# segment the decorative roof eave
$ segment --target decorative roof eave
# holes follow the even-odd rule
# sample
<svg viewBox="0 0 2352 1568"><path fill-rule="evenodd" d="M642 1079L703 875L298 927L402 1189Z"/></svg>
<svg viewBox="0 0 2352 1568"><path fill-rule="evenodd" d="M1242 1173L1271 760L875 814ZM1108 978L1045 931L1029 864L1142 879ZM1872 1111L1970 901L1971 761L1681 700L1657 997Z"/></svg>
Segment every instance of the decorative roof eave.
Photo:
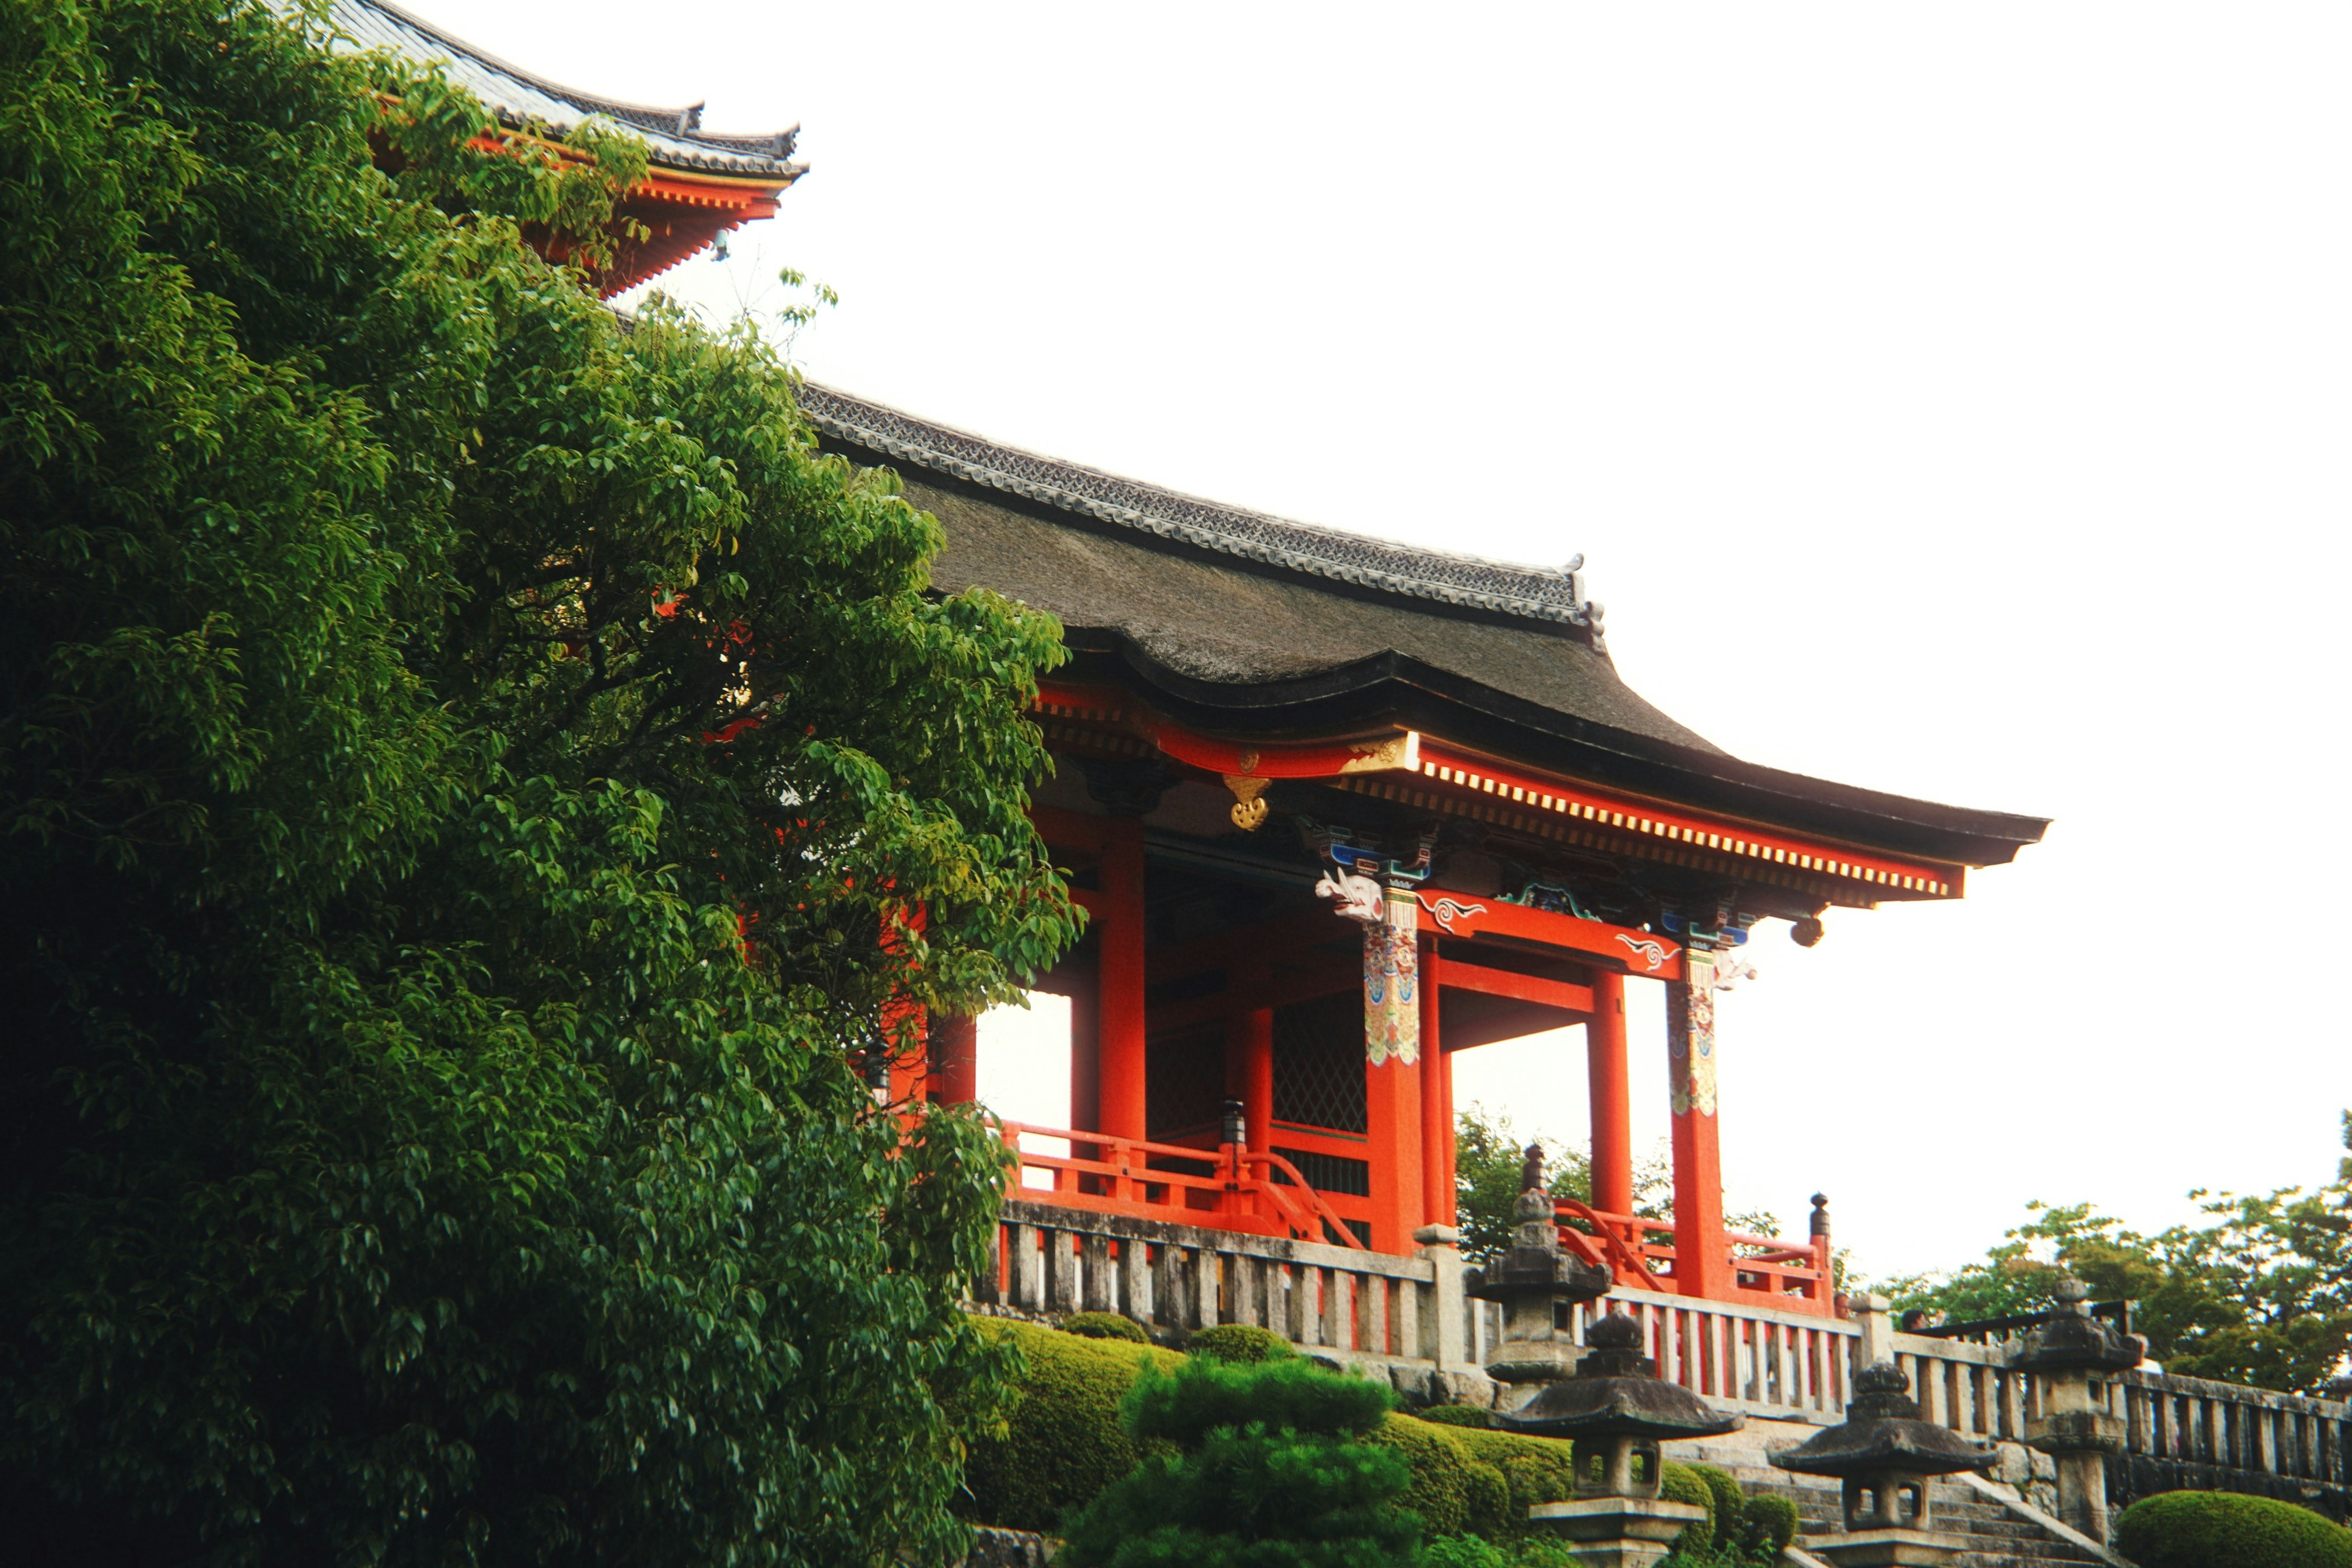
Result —
<svg viewBox="0 0 2352 1568"><path fill-rule="evenodd" d="M453 83L468 90L510 131L538 125L562 134L592 116L606 118L644 139L654 168L693 175L749 176L781 190L806 172L806 165L791 162L799 126L761 136L701 132L699 105L668 108L635 104L589 94L549 80L481 50L388 0L329 0L329 22L341 42L362 48L385 48L418 63L441 63Z"/></svg>
<svg viewBox="0 0 2352 1568"><path fill-rule="evenodd" d="M1865 908L1887 900L1958 899L1964 894L1965 866L1906 857L1622 794L1499 763L1410 729L1337 735L1322 740L1226 739L1203 733L1155 710L1130 691L1056 679L1041 683L1037 710L1052 741L1087 745L1129 740L1131 754L1164 756L1226 777L1309 778L1423 811L1470 817L1526 835L1696 869L1734 881L1780 887L1811 902Z"/></svg>
<svg viewBox="0 0 2352 1568"><path fill-rule="evenodd" d="M802 409L824 435L888 458L1113 525L1224 554L1363 587L1578 628L1599 641L1601 609L1587 596L1580 555L1565 570L1553 571L1391 543L1208 500L996 443L815 384L802 387Z"/></svg>
<svg viewBox="0 0 2352 1568"><path fill-rule="evenodd" d="M2044 834L2047 819L1946 805L1809 777L1575 720L1394 654L1291 682L1234 688L1171 672L1121 634L1069 629L1069 641L1080 658L1060 676L1065 683L1112 682L1204 733L1301 736L1360 732L1381 722L1445 737L1444 744L1469 758L1499 759L1518 788L1549 778L1576 781L1639 803L1664 803L1818 841L1831 860L1843 845L1926 864L1874 867L1950 885L1956 897L1964 868L2005 864ZM1364 781L1340 786L1375 793L1407 786L1433 797L1459 794L1465 813L1499 824L1508 815L1519 829L1580 843L1601 829L1481 794L1440 789L1438 781ZM1741 856L1739 874L1834 902L1938 896L1928 890L1813 873L1796 866ZM1676 864L1712 864L1717 851L1660 844L1659 851ZM1481 777L1496 777L1498 766L1480 767Z"/></svg>

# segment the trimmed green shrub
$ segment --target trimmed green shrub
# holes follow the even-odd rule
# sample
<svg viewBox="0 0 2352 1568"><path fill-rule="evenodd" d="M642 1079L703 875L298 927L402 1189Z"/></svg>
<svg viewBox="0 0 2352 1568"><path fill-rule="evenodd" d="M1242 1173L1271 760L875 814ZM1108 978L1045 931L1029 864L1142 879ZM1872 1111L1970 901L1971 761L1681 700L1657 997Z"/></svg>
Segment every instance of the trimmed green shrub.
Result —
<svg viewBox="0 0 2352 1568"><path fill-rule="evenodd" d="M1507 1490L1500 1531L1514 1535L1528 1530L1528 1510L1536 1504L1567 1500L1574 1496L1574 1457L1570 1442L1485 1428L1459 1427L1452 1430L1473 1458L1496 1468L1504 1477Z"/></svg>
<svg viewBox="0 0 2352 1568"><path fill-rule="evenodd" d="M2116 1520L2116 1549L2142 1568L2352 1568L2352 1531L2293 1503L2227 1492L2180 1491L2143 1499L2126 1509Z"/></svg>
<svg viewBox="0 0 2352 1568"><path fill-rule="evenodd" d="M1565 1543L1541 1534L1497 1543L1471 1534L1434 1540L1424 1548L1422 1568L1577 1568L1577 1561Z"/></svg>
<svg viewBox="0 0 2352 1568"><path fill-rule="evenodd" d="M1796 1539L1800 1525L1800 1514L1796 1504L1787 1498L1766 1494L1751 1494L1745 1499L1741 1517L1740 1544L1748 1553L1774 1560Z"/></svg>
<svg viewBox="0 0 2352 1568"><path fill-rule="evenodd" d="M1718 1549L1741 1545L1747 1495L1738 1480L1719 1467L1696 1461L1685 1467L1708 1489L1713 1542Z"/></svg>
<svg viewBox="0 0 2352 1568"><path fill-rule="evenodd" d="M1297 1358L1249 1364L1196 1358L1179 1364L1171 1376L1145 1366L1121 1404L1124 1424L1130 1436L1192 1445L1213 1429L1252 1423L1315 1435L1358 1436L1370 1432L1392 1408L1395 1397L1389 1384L1330 1373Z"/></svg>
<svg viewBox="0 0 2352 1568"><path fill-rule="evenodd" d="M1144 1364L1163 1368L1182 1364L1183 1358L1172 1352L1111 1341L1089 1340L1031 1325L982 1318L974 1321L983 1335L1013 1342L1025 1363L1014 1382L1014 1399L1003 1431L973 1443L966 1464L966 1496L957 1510L976 1522L1028 1530L1053 1530L1069 1508L1085 1503L1135 1467L1144 1450L1129 1438L1120 1420L1120 1405Z"/></svg>
<svg viewBox="0 0 2352 1568"><path fill-rule="evenodd" d="M1136 1443L1160 1437L1181 1445L1181 1452L1157 1452L1070 1516L1058 1562L1074 1568L1382 1568L1410 1558L1421 1539L1420 1521L1392 1504L1412 1480L1409 1465L1393 1448L1359 1439L1382 1420L1393 1397L1385 1384L1332 1373L1294 1360L1246 1366L1192 1358L1167 1375L1144 1368L1121 1404L1126 1432Z"/></svg>
<svg viewBox="0 0 2352 1568"><path fill-rule="evenodd" d="M1430 1535L1492 1534L1501 1526L1507 1492L1501 1474L1472 1458L1453 1431L1408 1416L1392 1415L1370 1434L1370 1442L1396 1450L1411 1467L1411 1482L1400 1503L1418 1514Z"/></svg>
<svg viewBox="0 0 2352 1568"><path fill-rule="evenodd" d="M1090 1311L1073 1314L1058 1324L1062 1331L1087 1338L1118 1340L1139 1343L1150 1343L1150 1337L1141 1325L1130 1319L1117 1313Z"/></svg>
<svg viewBox="0 0 2352 1568"><path fill-rule="evenodd" d="M1185 1346L1189 1353L1229 1363L1249 1364L1295 1357L1296 1352L1287 1341L1265 1329L1244 1325L1224 1324L1204 1329L1193 1334Z"/></svg>
<svg viewBox="0 0 2352 1568"><path fill-rule="evenodd" d="M1492 1543L1475 1535L1454 1534L1433 1539L1424 1545L1421 1568L1514 1568L1511 1559Z"/></svg>
<svg viewBox="0 0 2352 1568"><path fill-rule="evenodd" d="M1412 1412L1416 1418L1441 1426L1485 1428L1490 1426L1490 1413L1484 1408L1464 1405L1437 1405Z"/></svg>
<svg viewBox="0 0 2352 1568"><path fill-rule="evenodd" d="M1668 1460L1661 1468L1661 1495L1664 1500L1700 1507L1707 1510L1707 1518L1691 1522L1673 1542L1675 1553L1694 1558L1705 1558L1712 1550L1715 1541L1715 1495L1706 1483L1689 1467Z"/></svg>

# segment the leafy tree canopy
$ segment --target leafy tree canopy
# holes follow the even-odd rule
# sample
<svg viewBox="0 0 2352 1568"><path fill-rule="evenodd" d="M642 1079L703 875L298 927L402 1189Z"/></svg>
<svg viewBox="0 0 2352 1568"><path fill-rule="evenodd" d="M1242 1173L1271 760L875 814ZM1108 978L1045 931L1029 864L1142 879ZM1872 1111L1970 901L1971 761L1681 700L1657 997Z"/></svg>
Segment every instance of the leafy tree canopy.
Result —
<svg viewBox="0 0 2352 1568"><path fill-rule="evenodd" d="M1456 1173L1457 1209L1465 1249L1475 1253L1510 1246L1525 1151L1531 1142L1544 1150L1547 1187L1556 1195L1591 1202L1591 1157L1586 1150L1538 1133L1522 1138L1508 1115L1475 1105L1456 1114ZM1674 1214L1672 1171L1663 1153L1634 1163L1634 1215L1656 1222L1655 1238L1670 1243ZM1779 1230L1780 1221L1769 1212L1758 1211L1727 1215L1727 1225L1734 1230L1769 1236Z"/></svg>
<svg viewBox="0 0 2352 1568"><path fill-rule="evenodd" d="M2148 1337L2151 1353L2169 1372L2287 1391L2315 1390L2340 1367L2352 1344L2352 1159L2346 1159L2335 1182L2313 1191L2292 1188L2255 1196L2193 1192L2208 1219L2147 1237L2087 1205L2029 1205L2029 1217L1982 1259L1948 1273L1903 1278L1880 1284L1900 1311L1921 1310L1962 1322L2048 1310L2053 1284L2063 1271L2084 1280L2098 1299L2135 1300L2134 1329ZM2352 1149L2352 1113L2347 1113L2344 1137Z"/></svg>
<svg viewBox="0 0 2352 1568"><path fill-rule="evenodd" d="M963 1277L982 1264L1003 1167L975 1119L936 1114L908 1133L861 1069L906 1045L914 1005L976 1009L1068 944L1076 920L1023 811L1046 758L1024 707L1060 649L1053 623L985 594L929 595L938 530L880 474L819 454L780 359L748 328L717 335L663 308L627 326L522 240L589 262L643 150L592 129L563 157L471 144L491 121L447 84L383 59L337 56L261 6L202 0L0 0L0 969L12 1013L1 1065L0 1483L14 1543L63 1560L357 1563L870 1563L946 1551L961 1447L993 1410L1005 1360L953 1310Z"/></svg>

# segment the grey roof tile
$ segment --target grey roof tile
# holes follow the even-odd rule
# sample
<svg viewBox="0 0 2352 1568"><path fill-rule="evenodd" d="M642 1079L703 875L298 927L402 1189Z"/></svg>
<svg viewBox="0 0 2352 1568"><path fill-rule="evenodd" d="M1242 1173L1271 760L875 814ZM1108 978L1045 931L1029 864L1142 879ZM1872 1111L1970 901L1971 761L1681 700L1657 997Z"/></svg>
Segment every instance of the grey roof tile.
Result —
<svg viewBox="0 0 2352 1568"><path fill-rule="evenodd" d="M1600 609L1586 597L1581 571L1526 566L1390 542L1203 500L994 442L811 383L803 388L802 408L824 435L917 466L1134 531L1283 568L1409 597L1599 630Z"/></svg>
<svg viewBox="0 0 2352 1568"><path fill-rule="evenodd" d="M699 130L700 105L662 109L600 98L556 84L488 54L386 0L330 0L329 21L352 46L362 49L383 47L416 62L442 62L451 81L478 97L503 123L515 128L534 121L561 135L592 116L605 116L645 139L656 167L737 175L769 176L787 184L807 169L791 161L798 127L764 136L708 133Z"/></svg>

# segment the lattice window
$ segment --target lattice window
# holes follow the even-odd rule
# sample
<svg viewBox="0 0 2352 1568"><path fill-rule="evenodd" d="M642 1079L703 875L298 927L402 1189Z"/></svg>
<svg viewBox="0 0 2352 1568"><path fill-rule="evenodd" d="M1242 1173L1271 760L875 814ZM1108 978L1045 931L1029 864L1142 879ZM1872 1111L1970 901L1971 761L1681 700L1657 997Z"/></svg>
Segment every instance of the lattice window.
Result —
<svg viewBox="0 0 2352 1568"><path fill-rule="evenodd" d="M1212 1024L1150 1037L1147 1047L1147 1136L1154 1140L1217 1127L1224 1096L1223 1026Z"/></svg>
<svg viewBox="0 0 2352 1568"><path fill-rule="evenodd" d="M1369 1162L1276 1145L1275 1152L1287 1158L1312 1188L1318 1192L1370 1196L1370 1191ZM1291 1185L1288 1177L1277 1170L1274 1174L1277 1184Z"/></svg>
<svg viewBox="0 0 2352 1568"><path fill-rule="evenodd" d="M1274 1120L1354 1133L1368 1131L1362 1000L1354 990L1274 1010Z"/></svg>

